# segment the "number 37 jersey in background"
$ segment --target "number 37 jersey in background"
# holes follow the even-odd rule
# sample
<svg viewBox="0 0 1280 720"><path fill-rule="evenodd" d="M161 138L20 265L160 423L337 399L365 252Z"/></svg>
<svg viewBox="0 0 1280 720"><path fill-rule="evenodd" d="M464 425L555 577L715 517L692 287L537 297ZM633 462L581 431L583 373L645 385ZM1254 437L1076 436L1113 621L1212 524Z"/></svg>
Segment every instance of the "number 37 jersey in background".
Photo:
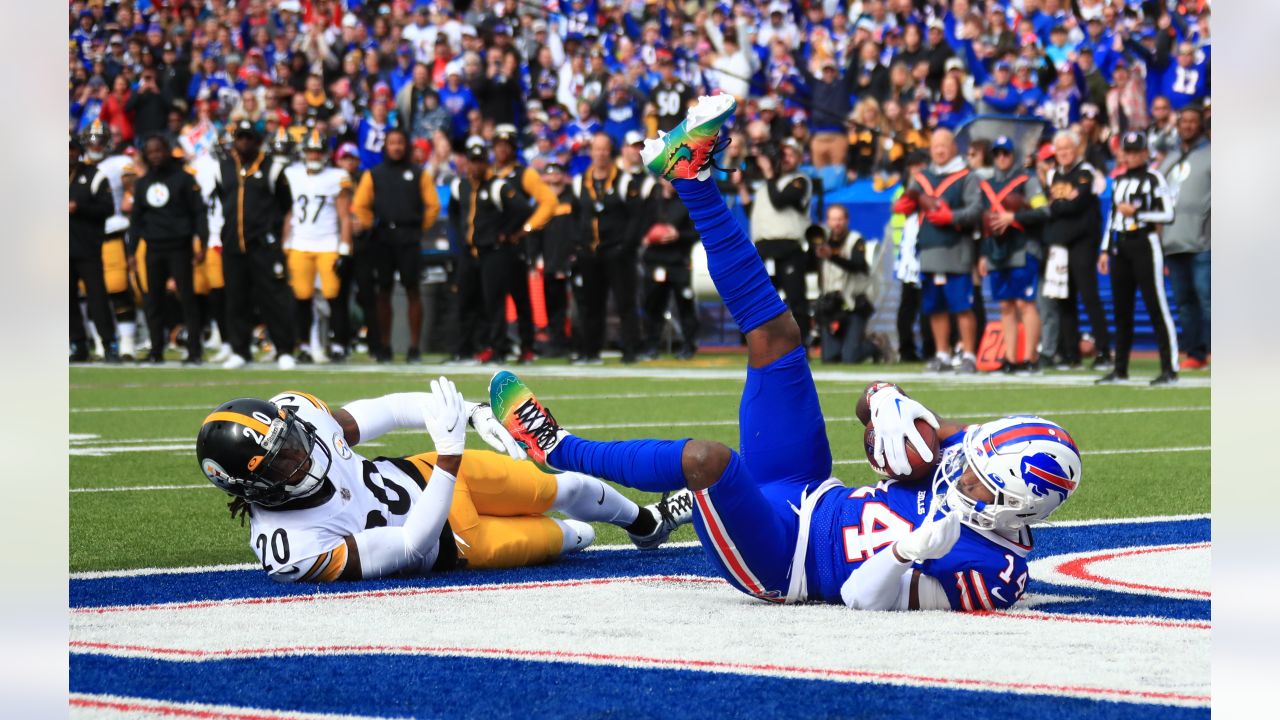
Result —
<svg viewBox="0 0 1280 720"><path fill-rule="evenodd" d="M290 233L290 245L292 250L308 252L337 252L341 236L336 203L340 193L352 187L350 176L341 168L327 167L316 173L309 173L303 164L296 163L284 170L293 198Z"/></svg>
<svg viewBox="0 0 1280 720"><path fill-rule="evenodd" d="M329 452L332 462L322 487L312 495L275 508L250 506L250 543L263 568L273 580L284 582L304 581L321 582L335 580L347 563L344 538L374 527L403 525L408 511L421 496L430 467L418 467L409 459L367 459L352 450L344 438L343 431L323 402L308 394L291 391L274 396L269 400L279 408L292 410L301 419L314 426L317 439ZM418 570L428 572L436 559L437 550L433 550Z"/></svg>

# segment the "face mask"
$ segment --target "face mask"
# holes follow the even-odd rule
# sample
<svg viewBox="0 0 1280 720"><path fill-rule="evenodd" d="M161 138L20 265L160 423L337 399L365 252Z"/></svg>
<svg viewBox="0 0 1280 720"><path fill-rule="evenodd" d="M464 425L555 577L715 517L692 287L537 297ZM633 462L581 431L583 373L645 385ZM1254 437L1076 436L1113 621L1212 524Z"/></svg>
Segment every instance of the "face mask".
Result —
<svg viewBox="0 0 1280 720"><path fill-rule="evenodd" d="M321 171L324 167L325 164L323 160L305 160L305 166L308 171L314 173Z"/></svg>

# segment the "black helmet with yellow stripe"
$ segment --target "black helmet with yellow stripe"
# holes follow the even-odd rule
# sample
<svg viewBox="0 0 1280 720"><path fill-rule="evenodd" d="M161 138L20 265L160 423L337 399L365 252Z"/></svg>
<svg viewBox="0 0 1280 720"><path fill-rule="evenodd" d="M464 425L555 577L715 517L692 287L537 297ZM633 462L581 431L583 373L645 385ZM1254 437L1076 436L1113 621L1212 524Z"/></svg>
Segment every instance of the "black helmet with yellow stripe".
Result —
<svg viewBox="0 0 1280 720"><path fill-rule="evenodd" d="M326 445L317 439L314 426L299 418L290 410L282 409L265 400L242 398L223 403L205 418L197 438L196 453L205 476L220 489L247 502L266 507L278 506L295 499L309 496L321 489L333 459Z"/></svg>

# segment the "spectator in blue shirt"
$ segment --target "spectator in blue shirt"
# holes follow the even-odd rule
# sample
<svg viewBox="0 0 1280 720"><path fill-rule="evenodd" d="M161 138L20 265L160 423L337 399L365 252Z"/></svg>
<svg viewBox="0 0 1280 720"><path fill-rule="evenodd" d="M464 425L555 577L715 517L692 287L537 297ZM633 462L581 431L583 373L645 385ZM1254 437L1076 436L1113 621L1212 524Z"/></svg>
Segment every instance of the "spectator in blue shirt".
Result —
<svg viewBox="0 0 1280 720"><path fill-rule="evenodd" d="M388 80L393 93L398 94L401 88L412 80L414 64L413 55L413 49L406 45L401 45L397 51L396 64L388 73Z"/></svg>
<svg viewBox="0 0 1280 720"><path fill-rule="evenodd" d="M201 71L193 76L190 85L187 90L187 101L193 101L200 97L217 98L220 90L233 84L226 73L219 69L217 56L206 52L202 61Z"/></svg>
<svg viewBox="0 0 1280 720"><path fill-rule="evenodd" d="M1012 83L1012 67L1009 62L1002 60L996 62L992 73L989 79L982 87L980 102L980 108L983 113L1013 114L1017 112L1022 102L1022 95Z"/></svg>

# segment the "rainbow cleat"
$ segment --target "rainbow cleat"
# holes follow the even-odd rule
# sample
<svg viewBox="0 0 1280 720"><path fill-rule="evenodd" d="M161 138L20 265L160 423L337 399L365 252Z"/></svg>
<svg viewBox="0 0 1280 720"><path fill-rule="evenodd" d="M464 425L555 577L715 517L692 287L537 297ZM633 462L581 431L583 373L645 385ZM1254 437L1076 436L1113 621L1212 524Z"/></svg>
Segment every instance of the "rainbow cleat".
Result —
<svg viewBox="0 0 1280 720"><path fill-rule="evenodd" d="M732 95L720 94L712 96L702 96L688 112L685 119L668 133L659 133L659 138L646 140L642 150L642 159L649 170L670 180L679 179L693 179L704 180L709 179L714 156L729 144L728 137L720 138L720 129L736 108L736 102Z"/></svg>
<svg viewBox="0 0 1280 720"><path fill-rule="evenodd" d="M496 416L518 444L525 448L529 457L540 469L550 473L560 472L547 464L547 455L569 434L561 428L547 409L543 407L527 386L514 374L508 371L499 371L491 379L489 389L491 406Z"/></svg>

